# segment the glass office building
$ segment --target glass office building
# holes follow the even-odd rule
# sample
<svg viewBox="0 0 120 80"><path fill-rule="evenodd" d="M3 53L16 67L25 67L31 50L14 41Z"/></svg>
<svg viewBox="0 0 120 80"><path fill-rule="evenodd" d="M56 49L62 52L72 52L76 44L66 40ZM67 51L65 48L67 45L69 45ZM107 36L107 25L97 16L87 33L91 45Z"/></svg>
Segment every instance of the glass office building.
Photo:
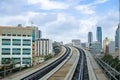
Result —
<svg viewBox="0 0 120 80"><path fill-rule="evenodd" d="M101 46L102 49L102 31L101 27L97 27L97 32L96 30L97 36L96 34L97 38L97 41L100 42Z"/></svg>

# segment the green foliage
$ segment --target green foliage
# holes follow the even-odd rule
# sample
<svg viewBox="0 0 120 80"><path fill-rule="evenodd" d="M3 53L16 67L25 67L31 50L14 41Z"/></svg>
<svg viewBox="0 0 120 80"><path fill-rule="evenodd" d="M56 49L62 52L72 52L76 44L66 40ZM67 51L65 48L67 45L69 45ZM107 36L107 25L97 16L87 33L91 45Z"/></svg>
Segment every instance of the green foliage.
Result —
<svg viewBox="0 0 120 80"><path fill-rule="evenodd" d="M51 54L47 54L49 55L45 55L44 58L45 61L53 57L53 55Z"/></svg>
<svg viewBox="0 0 120 80"><path fill-rule="evenodd" d="M116 57L117 58L113 58L113 56L109 54L105 54L102 58L102 60L109 64L110 65L112 65L110 66L114 68L114 66L116 70L119 71L120 71L120 62L118 58Z"/></svg>
<svg viewBox="0 0 120 80"><path fill-rule="evenodd" d="M113 59L112 55L106 54L102 57L102 60L106 61L109 60Z"/></svg>

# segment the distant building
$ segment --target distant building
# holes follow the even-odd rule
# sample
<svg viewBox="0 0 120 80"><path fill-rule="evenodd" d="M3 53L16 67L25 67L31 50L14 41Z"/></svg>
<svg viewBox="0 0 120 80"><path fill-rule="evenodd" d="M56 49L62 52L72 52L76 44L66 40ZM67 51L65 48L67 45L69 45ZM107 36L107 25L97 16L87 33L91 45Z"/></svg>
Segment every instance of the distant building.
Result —
<svg viewBox="0 0 120 80"><path fill-rule="evenodd" d="M38 33L38 38L42 38L42 31L40 29Z"/></svg>
<svg viewBox="0 0 120 80"><path fill-rule="evenodd" d="M108 47L109 43L113 40L107 38L107 36L103 41L103 52L105 53L109 53L109 45Z"/></svg>
<svg viewBox="0 0 120 80"><path fill-rule="evenodd" d="M111 41L108 45L109 49L109 53L111 54L115 52L115 41Z"/></svg>
<svg viewBox="0 0 120 80"><path fill-rule="evenodd" d="M81 43L81 46L84 48L88 47L87 46L87 44L85 43Z"/></svg>
<svg viewBox="0 0 120 80"><path fill-rule="evenodd" d="M115 48L118 49L119 43L119 26L116 30L115 37Z"/></svg>
<svg viewBox="0 0 120 80"><path fill-rule="evenodd" d="M101 50L102 48L102 31L101 27L97 27L96 33L97 41L101 43Z"/></svg>
<svg viewBox="0 0 120 80"><path fill-rule="evenodd" d="M90 48L90 50L91 54L96 55L96 54L100 54L101 52L101 43L97 41L93 42L92 41Z"/></svg>
<svg viewBox="0 0 120 80"><path fill-rule="evenodd" d="M92 32L88 32L88 43L94 42L93 41L93 37Z"/></svg>
<svg viewBox="0 0 120 80"><path fill-rule="evenodd" d="M80 46L81 45L81 41L78 39L73 39L72 41L72 45L75 46Z"/></svg>
<svg viewBox="0 0 120 80"><path fill-rule="evenodd" d="M36 39L37 51L37 56L42 56L40 55L44 56L42 55L52 54L53 49L52 45L52 41L49 39L38 39L37 41Z"/></svg>

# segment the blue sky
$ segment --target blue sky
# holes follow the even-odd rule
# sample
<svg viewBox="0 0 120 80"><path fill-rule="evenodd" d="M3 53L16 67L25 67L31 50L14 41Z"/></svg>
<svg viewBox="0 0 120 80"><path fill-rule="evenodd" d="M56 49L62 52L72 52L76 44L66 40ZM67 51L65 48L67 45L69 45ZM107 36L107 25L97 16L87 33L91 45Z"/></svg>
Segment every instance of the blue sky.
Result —
<svg viewBox="0 0 120 80"><path fill-rule="evenodd" d="M66 43L71 41L71 39L79 39L83 42L87 42L87 34L90 30L91 31L93 32L94 40L96 40L96 27L101 25L103 33L103 38L105 37L109 37L114 39L115 31L117 27L118 23L118 1L120 0L0 0L0 25L7 26L5 25L15 26L18 24L23 24L21 25L26 26L31 25L31 21L35 24L33 25L39 26L39 29L42 30L42 34L43 38L49 38L53 40L59 41L63 41Z"/></svg>

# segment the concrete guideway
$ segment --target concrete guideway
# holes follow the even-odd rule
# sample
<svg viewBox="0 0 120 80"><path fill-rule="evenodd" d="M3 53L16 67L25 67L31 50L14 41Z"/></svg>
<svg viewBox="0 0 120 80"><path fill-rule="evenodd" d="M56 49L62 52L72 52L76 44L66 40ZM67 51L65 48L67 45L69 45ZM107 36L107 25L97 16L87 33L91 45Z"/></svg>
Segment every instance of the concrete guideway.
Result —
<svg viewBox="0 0 120 80"><path fill-rule="evenodd" d="M66 60L66 58L70 55L71 51L71 49L70 48L65 46L66 50L64 54L65 55L63 55L59 58L48 65L44 67L29 75L22 78L21 80L37 80L42 78L47 74L58 66L65 60ZM47 79L43 79L41 80L45 80Z"/></svg>
<svg viewBox="0 0 120 80"><path fill-rule="evenodd" d="M85 51L86 55L87 62L89 75L90 80L108 80L104 73L103 72L103 71L97 63L93 57L90 53L89 51L86 51L83 49Z"/></svg>
<svg viewBox="0 0 120 80"><path fill-rule="evenodd" d="M9 76L1 80L19 80L24 77L42 68L53 62L59 58L63 55L64 55L64 54L66 50L63 46L62 49L62 51L57 55L51 59L40 64L32 67L23 71L17 73Z"/></svg>
<svg viewBox="0 0 120 80"><path fill-rule="evenodd" d="M62 68L58 68L58 72L57 70L52 76L47 79L50 80L71 80L77 65L79 58L79 53L77 49L72 47L71 49L72 51L71 55L66 59L69 59L65 61L67 62L63 62L64 64L60 67ZM41 78L40 80L42 80ZM45 78L44 80L46 80Z"/></svg>

